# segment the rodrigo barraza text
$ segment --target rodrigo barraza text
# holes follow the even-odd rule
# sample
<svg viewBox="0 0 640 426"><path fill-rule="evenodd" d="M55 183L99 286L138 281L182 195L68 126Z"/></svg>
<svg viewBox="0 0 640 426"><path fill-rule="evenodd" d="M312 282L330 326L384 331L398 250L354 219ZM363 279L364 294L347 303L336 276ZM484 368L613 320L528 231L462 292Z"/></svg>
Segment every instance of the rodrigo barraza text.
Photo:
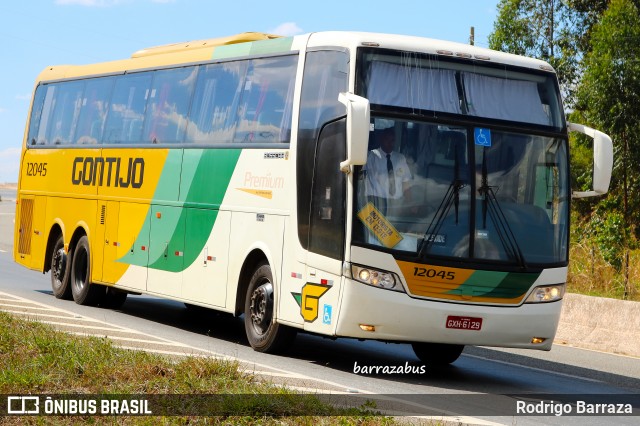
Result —
<svg viewBox="0 0 640 426"><path fill-rule="evenodd" d="M555 416L589 414L598 415L629 414L633 414L633 409L631 404L619 403L590 403L578 400L573 404L550 401L542 401L535 403L524 401L517 401L516 406L516 410L517 414L551 414Z"/></svg>

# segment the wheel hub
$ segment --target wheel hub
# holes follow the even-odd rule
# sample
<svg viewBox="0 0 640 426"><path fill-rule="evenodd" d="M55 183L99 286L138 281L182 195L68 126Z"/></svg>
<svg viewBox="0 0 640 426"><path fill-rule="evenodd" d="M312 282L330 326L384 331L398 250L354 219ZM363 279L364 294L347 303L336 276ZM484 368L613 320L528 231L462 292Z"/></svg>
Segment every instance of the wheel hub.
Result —
<svg viewBox="0 0 640 426"><path fill-rule="evenodd" d="M66 265L66 255L63 249L58 249L53 257L52 272L56 280L61 281L64 276L65 269Z"/></svg>
<svg viewBox="0 0 640 426"><path fill-rule="evenodd" d="M250 306L250 316L255 329L262 334L267 330L271 322L273 307L273 288L271 282L265 282L256 288L251 295Z"/></svg>

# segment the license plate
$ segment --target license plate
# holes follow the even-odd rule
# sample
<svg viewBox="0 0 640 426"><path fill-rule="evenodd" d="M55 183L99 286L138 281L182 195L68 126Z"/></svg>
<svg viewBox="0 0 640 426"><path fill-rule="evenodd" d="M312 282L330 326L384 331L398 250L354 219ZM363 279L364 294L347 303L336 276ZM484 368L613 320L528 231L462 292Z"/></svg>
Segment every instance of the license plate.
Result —
<svg viewBox="0 0 640 426"><path fill-rule="evenodd" d="M469 317L457 316L448 316L446 323L446 328L456 329L473 330L477 331L481 329L482 323L482 318Z"/></svg>

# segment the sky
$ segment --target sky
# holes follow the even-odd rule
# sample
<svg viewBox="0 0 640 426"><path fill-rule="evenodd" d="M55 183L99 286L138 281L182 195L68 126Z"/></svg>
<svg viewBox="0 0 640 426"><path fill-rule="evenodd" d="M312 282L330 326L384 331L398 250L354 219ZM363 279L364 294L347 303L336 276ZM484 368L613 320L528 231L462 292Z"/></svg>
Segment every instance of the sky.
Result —
<svg viewBox="0 0 640 426"><path fill-rule="evenodd" d="M476 46L487 47L487 37L492 32L498 0L452 0L444 1L422 0L324 0L313 2L306 0L236 1L192 0L7 0L0 3L0 156L0 183L17 182L20 152L30 103L36 77L47 66L65 64L83 64L128 58L135 51L152 46L227 36L249 31L265 32L287 36L329 30L361 31L403 34L468 43L471 26L475 28Z"/></svg>

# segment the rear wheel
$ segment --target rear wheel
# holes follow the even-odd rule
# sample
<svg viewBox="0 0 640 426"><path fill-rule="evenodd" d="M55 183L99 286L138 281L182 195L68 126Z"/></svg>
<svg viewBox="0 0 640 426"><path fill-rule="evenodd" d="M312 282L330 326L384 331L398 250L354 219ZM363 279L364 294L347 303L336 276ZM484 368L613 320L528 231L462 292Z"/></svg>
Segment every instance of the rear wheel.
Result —
<svg viewBox="0 0 640 426"><path fill-rule="evenodd" d="M69 257L64 249L64 239L62 235L60 235L54 245L51 257L51 268L50 273L52 290L55 297L59 299L65 299L70 300L72 297L70 282L70 272L71 266L69 263Z"/></svg>
<svg viewBox="0 0 640 426"><path fill-rule="evenodd" d="M105 288L91 283L91 262L89 242L87 236L82 236L79 240L74 249L72 262L70 282L73 299L77 304L84 305L98 305L106 295Z"/></svg>
<svg viewBox="0 0 640 426"><path fill-rule="evenodd" d="M256 269L250 280L245 301L244 320L247 337L253 349L260 352L275 353L283 350L291 344L296 334L296 330L278 323L274 321L274 293L272 272L268 264L262 262Z"/></svg>
<svg viewBox="0 0 640 426"><path fill-rule="evenodd" d="M423 362L428 365L447 365L456 361L459 357L464 349L464 345L444 344L432 343L416 342L411 344L417 357Z"/></svg>

